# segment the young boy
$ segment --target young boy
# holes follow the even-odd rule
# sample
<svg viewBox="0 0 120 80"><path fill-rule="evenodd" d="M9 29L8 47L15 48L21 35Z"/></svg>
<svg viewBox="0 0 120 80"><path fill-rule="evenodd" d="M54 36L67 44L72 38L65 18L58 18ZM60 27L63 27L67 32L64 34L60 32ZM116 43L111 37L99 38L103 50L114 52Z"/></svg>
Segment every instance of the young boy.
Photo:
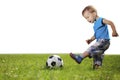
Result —
<svg viewBox="0 0 120 80"><path fill-rule="evenodd" d="M100 67L101 66L102 66L103 55L105 51L109 48L110 43L110 39L108 30L108 26L106 25L110 25L112 30L112 35L113 37L117 37L118 35L117 31L116 30L115 26L113 22L104 18L98 16L97 13L96 9L92 6L88 6L84 8L82 12L83 17L89 22L92 23L94 23L93 30L94 28L94 35L89 39L85 41L89 44L96 39L96 42L86 50L83 54L79 55L78 55L71 53L70 54L71 58L75 60L78 64L80 64L84 58L88 57L91 58L92 56L93 60L93 69L96 69Z"/></svg>

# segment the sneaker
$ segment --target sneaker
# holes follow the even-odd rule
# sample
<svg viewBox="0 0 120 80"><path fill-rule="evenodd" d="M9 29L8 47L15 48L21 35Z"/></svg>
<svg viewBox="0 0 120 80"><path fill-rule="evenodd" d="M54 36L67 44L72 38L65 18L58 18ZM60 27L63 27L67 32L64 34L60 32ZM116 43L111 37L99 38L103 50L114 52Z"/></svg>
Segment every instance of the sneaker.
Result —
<svg viewBox="0 0 120 80"><path fill-rule="evenodd" d="M70 53L71 58L74 59L79 65L81 63L82 59L81 57L72 53Z"/></svg>

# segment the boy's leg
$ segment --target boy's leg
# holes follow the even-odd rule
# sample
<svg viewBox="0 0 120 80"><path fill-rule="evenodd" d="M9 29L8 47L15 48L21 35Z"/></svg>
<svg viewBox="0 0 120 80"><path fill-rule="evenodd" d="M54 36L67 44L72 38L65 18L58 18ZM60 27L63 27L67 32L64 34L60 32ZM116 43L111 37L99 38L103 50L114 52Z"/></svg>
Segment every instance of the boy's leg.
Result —
<svg viewBox="0 0 120 80"><path fill-rule="evenodd" d="M94 55L93 58L93 69L98 69L101 65L102 67L102 63L104 55L103 54L101 55Z"/></svg>
<svg viewBox="0 0 120 80"><path fill-rule="evenodd" d="M83 59L89 56L89 53L88 52L84 52L84 53L80 55L75 55L77 54L70 53L71 58L74 59L79 65L81 63Z"/></svg>
<svg viewBox="0 0 120 80"><path fill-rule="evenodd" d="M103 56L104 58L104 52L108 49L110 44L109 39L108 41L102 40L99 41L100 44L97 49L96 49L94 54L93 55L93 69L96 69L100 66L102 66Z"/></svg>

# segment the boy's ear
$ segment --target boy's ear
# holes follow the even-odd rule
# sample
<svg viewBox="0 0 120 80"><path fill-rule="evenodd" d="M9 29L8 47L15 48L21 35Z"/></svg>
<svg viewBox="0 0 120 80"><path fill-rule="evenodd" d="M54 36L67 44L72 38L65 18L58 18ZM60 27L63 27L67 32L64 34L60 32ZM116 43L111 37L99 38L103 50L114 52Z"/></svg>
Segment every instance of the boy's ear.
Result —
<svg viewBox="0 0 120 80"><path fill-rule="evenodd" d="M97 16L97 12L93 12L94 15Z"/></svg>

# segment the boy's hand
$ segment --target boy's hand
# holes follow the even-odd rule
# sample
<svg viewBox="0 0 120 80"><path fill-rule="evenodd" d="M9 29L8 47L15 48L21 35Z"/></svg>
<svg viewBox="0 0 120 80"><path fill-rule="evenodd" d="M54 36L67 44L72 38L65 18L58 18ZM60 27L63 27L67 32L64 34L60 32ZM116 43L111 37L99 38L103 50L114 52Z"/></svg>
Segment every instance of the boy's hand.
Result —
<svg viewBox="0 0 120 80"><path fill-rule="evenodd" d="M112 35L114 37L118 37L119 36L117 32L113 32Z"/></svg>
<svg viewBox="0 0 120 80"><path fill-rule="evenodd" d="M86 39L87 44L90 44L93 40L92 39L88 39L87 41Z"/></svg>

